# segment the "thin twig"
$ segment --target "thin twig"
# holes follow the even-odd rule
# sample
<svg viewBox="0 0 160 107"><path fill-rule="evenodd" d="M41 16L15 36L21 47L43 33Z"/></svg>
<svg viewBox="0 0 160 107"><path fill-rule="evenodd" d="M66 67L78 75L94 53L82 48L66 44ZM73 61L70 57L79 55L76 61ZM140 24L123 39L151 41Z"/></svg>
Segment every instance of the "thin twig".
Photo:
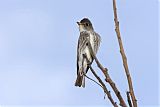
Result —
<svg viewBox="0 0 160 107"><path fill-rule="evenodd" d="M100 84L96 81L93 79L89 77L85 74L83 74L85 77L94 82L98 85L103 88L101 84Z"/></svg>
<svg viewBox="0 0 160 107"><path fill-rule="evenodd" d="M107 81L112 88L116 95L119 100L120 104L120 106L124 107L128 107L127 106L125 102L120 93L120 92L115 84L110 77L108 71L108 69L103 67L100 63L95 54L93 51L92 47L89 41L88 39L88 44L90 51L91 55L92 55L96 62L98 67L100 68L103 73L105 77L106 83Z"/></svg>
<svg viewBox="0 0 160 107"><path fill-rule="evenodd" d="M137 102L136 97L135 97L133 88L132 81L129 70L127 62L127 58L125 54L121 38L119 27L119 23L117 14L116 1L117 0L113 0L113 5L114 17L115 25L115 29L117 36L120 49L121 57L122 55L123 64L127 78L129 87L129 91L131 96L132 102L134 107L137 107Z"/></svg>
<svg viewBox="0 0 160 107"><path fill-rule="evenodd" d="M132 103L130 97L130 92L127 91L126 93L127 95L127 99L129 106L130 107L132 107Z"/></svg>
<svg viewBox="0 0 160 107"><path fill-rule="evenodd" d="M110 93L110 91L108 91L108 90L103 82L100 77L96 74L94 70L91 66L90 64L88 65L90 69L93 74L97 79L101 85L105 93L107 94L108 98L114 107L118 107L118 106L114 100L113 99ZM83 57L84 56L85 59L86 57L87 63L91 63L90 62L84 53Z"/></svg>

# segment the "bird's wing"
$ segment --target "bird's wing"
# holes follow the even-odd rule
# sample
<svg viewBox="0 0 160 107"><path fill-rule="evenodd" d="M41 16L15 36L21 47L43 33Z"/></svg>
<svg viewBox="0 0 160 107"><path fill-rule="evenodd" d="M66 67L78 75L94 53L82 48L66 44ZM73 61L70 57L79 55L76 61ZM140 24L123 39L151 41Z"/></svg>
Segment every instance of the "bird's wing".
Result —
<svg viewBox="0 0 160 107"><path fill-rule="evenodd" d="M80 32L80 35L78 40L77 53L77 76L78 74L79 66L78 61L79 63L79 58L82 51L86 48L87 38L88 36L89 38L89 33L85 31L84 32Z"/></svg>
<svg viewBox="0 0 160 107"><path fill-rule="evenodd" d="M98 33L94 32L95 37L94 40L95 44L94 42L95 45L94 48L95 50L95 52L96 54L100 45L101 39L100 35Z"/></svg>

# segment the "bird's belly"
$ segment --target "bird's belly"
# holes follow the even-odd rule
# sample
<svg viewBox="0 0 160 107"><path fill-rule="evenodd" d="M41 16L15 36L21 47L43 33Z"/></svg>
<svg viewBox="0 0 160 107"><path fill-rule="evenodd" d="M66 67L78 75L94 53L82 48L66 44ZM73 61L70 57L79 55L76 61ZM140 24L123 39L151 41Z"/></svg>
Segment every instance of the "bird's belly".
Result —
<svg viewBox="0 0 160 107"><path fill-rule="evenodd" d="M92 61L92 57L90 51L89 47L90 49L90 47L87 46L84 50L84 53L82 54L86 54L87 57L90 62ZM94 51L94 35L92 35L90 34L89 40L93 51Z"/></svg>
<svg viewBox="0 0 160 107"><path fill-rule="evenodd" d="M85 53L87 57L90 62L92 61L92 59L89 48L87 46L84 51L84 55Z"/></svg>

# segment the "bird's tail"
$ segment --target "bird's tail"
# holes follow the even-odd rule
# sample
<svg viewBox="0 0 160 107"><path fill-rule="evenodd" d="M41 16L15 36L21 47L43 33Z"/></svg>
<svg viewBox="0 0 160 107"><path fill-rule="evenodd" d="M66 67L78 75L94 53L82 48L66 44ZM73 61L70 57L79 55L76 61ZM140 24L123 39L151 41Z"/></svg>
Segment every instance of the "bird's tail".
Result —
<svg viewBox="0 0 160 107"><path fill-rule="evenodd" d="M75 86L77 86L81 87L81 85L84 89L85 85L85 76L83 74L81 77L80 73L78 73L77 78L75 84Z"/></svg>
<svg viewBox="0 0 160 107"><path fill-rule="evenodd" d="M84 61L83 64L84 65L76 70L78 70L77 73L78 71L77 78L75 84L75 86L77 86L85 88L85 76L89 68L89 66L88 66L86 61Z"/></svg>

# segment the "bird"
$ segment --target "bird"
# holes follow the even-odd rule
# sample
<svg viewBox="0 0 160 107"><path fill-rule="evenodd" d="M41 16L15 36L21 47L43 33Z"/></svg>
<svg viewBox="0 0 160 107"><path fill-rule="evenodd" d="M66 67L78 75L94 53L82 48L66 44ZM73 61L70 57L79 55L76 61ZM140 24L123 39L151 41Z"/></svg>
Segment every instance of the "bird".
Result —
<svg viewBox="0 0 160 107"><path fill-rule="evenodd" d="M77 22L79 29L80 35L78 40L77 53L77 77L76 79L75 86L82 87L84 88L85 86L85 75L89 69L89 67L88 63L87 58L89 61L91 65L94 59L91 54L88 44L87 40L88 41L89 41L91 45L93 51L96 56L96 54L100 46L101 38L99 34L95 32L93 26L91 22L88 18L84 18L79 22ZM83 55L86 55L87 59L83 57L85 56Z"/></svg>

